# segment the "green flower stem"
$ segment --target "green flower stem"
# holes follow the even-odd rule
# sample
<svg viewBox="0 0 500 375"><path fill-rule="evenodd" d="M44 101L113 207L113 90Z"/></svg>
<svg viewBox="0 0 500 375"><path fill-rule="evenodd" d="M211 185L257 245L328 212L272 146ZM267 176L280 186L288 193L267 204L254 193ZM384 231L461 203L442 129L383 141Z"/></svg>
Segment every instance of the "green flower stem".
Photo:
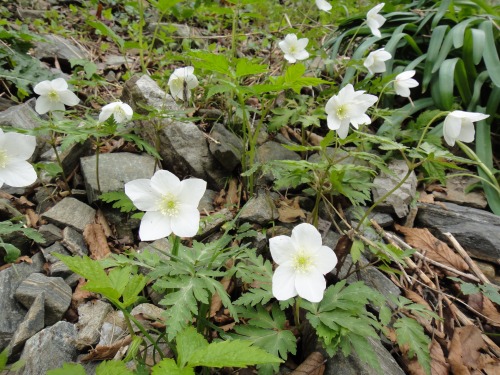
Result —
<svg viewBox="0 0 500 375"><path fill-rule="evenodd" d="M180 237L179 237L174 234L172 234L173 242L171 254L174 256L172 257L178 257L179 248L180 242Z"/></svg>
<svg viewBox="0 0 500 375"><path fill-rule="evenodd" d="M472 150L466 145L460 141L456 141L457 145L462 149L471 160L475 161L482 171L486 174L490 181L489 183L500 195L500 186L497 180L491 171ZM486 182L488 181L482 180Z"/></svg>
<svg viewBox="0 0 500 375"><path fill-rule="evenodd" d="M424 129L416 147L418 150L423 142L425 136L428 131L430 126L433 122L439 118L447 115L451 112L448 111L444 111L446 112L441 112L434 116L429 122ZM413 161L413 163L415 159L414 157Z"/></svg>
<svg viewBox="0 0 500 375"><path fill-rule="evenodd" d="M95 145L96 143L96 150L95 154L96 158L96 179L98 194L101 194L101 190L99 173L100 169L99 170L99 165L100 145L100 139L98 136L96 139Z"/></svg>
<svg viewBox="0 0 500 375"><path fill-rule="evenodd" d="M297 296L295 300L294 311L294 318L295 326L298 327L300 326L300 309L301 297Z"/></svg>
<svg viewBox="0 0 500 375"><path fill-rule="evenodd" d="M67 180L67 179L60 156L56 146L56 132L52 129L50 132L50 144L54 151L56 158L58 164L61 169L61 173L64 184L70 196L71 196L71 189ZM53 122L52 113L49 113L49 121L52 128Z"/></svg>
<svg viewBox="0 0 500 375"><path fill-rule="evenodd" d="M204 335L205 329L207 328L206 323L206 318L209 311L209 304L204 303L200 303L199 305L197 318L196 320L197 328L197 332L203 335ZM211 301L211 297L207 300Z"/></svg>
<svg viewBox="0 0 500 375"><path fill-rule="evenodd" d="M233 57L237 57L236 44L236 34L238 26L238 21L239 5L239 1L237 1L233 10L232 28L231 43L231 56Z"/></svg>

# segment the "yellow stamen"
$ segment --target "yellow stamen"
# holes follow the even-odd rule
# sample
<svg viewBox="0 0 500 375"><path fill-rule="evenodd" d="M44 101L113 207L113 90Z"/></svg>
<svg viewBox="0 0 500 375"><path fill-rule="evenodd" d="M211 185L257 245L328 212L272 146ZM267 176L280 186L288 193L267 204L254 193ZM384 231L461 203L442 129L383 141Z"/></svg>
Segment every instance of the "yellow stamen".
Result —
<svg viewBox="0 0 500 375"><path fill-rule="evenodd" d="M159 207L159 211L163 214L167 216L175 216L177 215L179 211L178 207L178 203L175 196L169 193L163 195L160 202Z"/></svg>
<svg viewBox="0 0 500 375"><path fill-rule="evenodd" d="M0 168L5 168L7 164L8 158L7 154L4 150L0 150Z"/></svg>
<svg viewBox="0 0 500 375"><path fill-rule="evenodd" d="M306 253L302 251L298 251L293 257L293 268L299 273L308 273L313 265L313 257L309 254Z"/></svg>

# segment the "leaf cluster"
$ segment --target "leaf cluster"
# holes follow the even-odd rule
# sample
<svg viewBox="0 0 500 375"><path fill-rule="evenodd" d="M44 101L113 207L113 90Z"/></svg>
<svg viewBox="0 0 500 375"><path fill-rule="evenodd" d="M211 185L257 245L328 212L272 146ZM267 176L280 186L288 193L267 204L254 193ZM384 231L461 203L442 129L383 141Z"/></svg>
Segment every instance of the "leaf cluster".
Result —
<svg viewBox="0 0 500 375"><path fill-rule="evenodd" d="M11 221L2 221L0 224L0 247L4 248L6 254L3 260L7 263L12 262L20 256L21 252L15 245L8 243L4 242L2 238L6 236L14 233L19 232L26 237L37 243L44 243L45 239L40 235L38 231L32 228L26 228L22 222L15 223Z"/></svg>

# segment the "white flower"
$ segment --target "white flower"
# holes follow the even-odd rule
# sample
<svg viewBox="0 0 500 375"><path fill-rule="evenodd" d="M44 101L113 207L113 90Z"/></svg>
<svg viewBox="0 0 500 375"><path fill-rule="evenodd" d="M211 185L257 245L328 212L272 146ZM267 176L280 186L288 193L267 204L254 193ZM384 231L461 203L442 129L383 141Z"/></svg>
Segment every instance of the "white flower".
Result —
<svg viewBox="0 0 500 375"><path fill-rule="evenodd" d="M294 34L287 34L285 39L279 42L278 44L281 49L284 53L285 59L291 63L294 63L298 60L303 60L309 58L309 53L305 49L308 43L308 39L306 38L297 39L297 36Z"/></svg>
<svg viewBox="0 0 500 375"><path fill-rule="evenodd" d="M158 170L151 179L140 179L131 181L125 184L125 193L139 210L146 211L141 221L139 232L140 240L147 241L157 240L173 233L181 237L191 237L195 235L199 228L200 214L197 207L206 189L206 181L201 179L193 178L181 181L171 172L164 170Z"/></svg>
<svg viewBox="0 0 500 375"><path fill-rule="evenodd" d="M410 97L410 88L418 87L419 82L412 78L415 74L415 70L408 70L410 71L405 71L399 74L395 77L394 84L395 93L403 97Z"/></svg>
<svg viewBox="0 0 500 375"><path fill-rule="evenodd" d="M447 115L444 121L443 132L444 139L450 146L454 146L457 139L463 142L470 142L474 141L475 131L473 122L484 120L490 116L480 113L468 112L456 110Z"/></svg>
<svg viewBox="0 0 500 375"><path fill-rule="evenodd" d="M179 68L175 69L169 79L168 83L172 97L175 99L177 98L181 100L187 100L190 98L191 94L190 90L198 86L198 80L194 74L194 67L189 66L187 67Z"/></svg>
<svg viewBox="0 0 500 375"><path fill-rule="evenodd" d="M377 5L370 10L368 12L366 21L368 26L373 34L374 35L378 37L381 37L381 32L380 34L379 28L385 23L386 19L382 16L377 13L382 9L385 4L386 3L382 3Z"/></svg>
<svg viewBox="0 0 500 375"><path fill-rule="evenodd" d="M327 246L322 246L322 239L320 234L315 227L307 223L303 223L295 227L292 231L291 237L281 235L270 239L270 249L273 260L278 266L274 273L272 280L272 290L274 297L280 300L286 300L297 295L311 302L318 302L322 300L326 284L325 279L323 275L331 271L337 263L337 258L335 253Z"/></svg>
<svg viewBox="0 0 500 375"><path fill-rule="evenodd" d="M120 101L116 101L118 102L113 102L103 106L99 115L99 122L103 122L113 115L114 119L116 123L122 123L128 121L132 118L133 112L132 108L127 104Z"/></svg>
<svg viewBox="0 0 500 375"><path fill-rule="evenodd" d="M364 61L364 65L368 70L371 74L382 73L386 71L385 61L390 60L393 56L382 48L371 52Z"/></svg>
<svg viewBox="0 0 500 375"><path fill-rule="evenodd" d="M325 107L325 110L327 114L327 125L332 130L336 130L340 138L343 139L347 136L350 122L356 130L360 124L371 124L371 119L365 113L369 107L379 100L376 96L368 94L364 94L365 91L354 91L353 85L349 84L340 90L338 94L329 99Z"/></svg>
<svg viewBox="0 0 500 375"><path fill-rule="evenodd" d="M327 12L331 10L332 9L332 5L325 0L316 0L316 5L319 9Z"/></svg>
<svg viewBox="0 0 500 375"><path fill-rule="evenodd" d="M34 92L40 96L36 99L35 109L37 113L42 114L52 111L65 111L65 105L72 106L78 104L80 100L73 92L69 90L67 82L62 78L58 78L51 81L46 80L39 83L34 87Z"/></svg>
<svg viewBox="0 0 500 375"><path fill-rule="evenodd" d="M0 188L4 183L13 187L22 187L31 185L36 181L37 177L36 171L30 163L25 160L30 158L34 151L36 146L36 138L33 136L20 134L15 132L5 133L0 128Z"/></svg>

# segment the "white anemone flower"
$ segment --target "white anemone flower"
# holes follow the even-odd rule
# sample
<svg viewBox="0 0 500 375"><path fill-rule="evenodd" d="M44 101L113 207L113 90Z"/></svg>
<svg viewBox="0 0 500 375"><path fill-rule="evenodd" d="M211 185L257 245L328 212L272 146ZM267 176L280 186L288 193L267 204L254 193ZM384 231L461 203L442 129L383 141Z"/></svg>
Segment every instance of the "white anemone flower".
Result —
<svg viewBox="0 0 500 375"><path fill-rule="evenodd" d="M206 181L196 178L192 178L181 181L171 172L164 170L158 170L151 179L139 179L131 181L125 184L125 193L139 210L146 211L141 221L139 232L140 239L144 241L153 241L167 236L173 233L180 237L191 237L195 235L199 228L200 214L197 207L206 189Z"/></svg>
<svg viewBox="0 0 500 375"><path fill-rule="evenodd" d="M316 0L315 2L317 7L321 10L324 11L328 12L332 9L332 5L328 2L325 0Z"/></svg>
<svg viewBox="0 0 500 375"><path fill-rule="evenodd" d="M65 105L69 106L73 106L79 103L79 99L73 92L69 90L67 82L62 78L58 78L51 81L46 80L39 83L34 87L34 92L40 96L36 99L35 109L37 113L44 114L50 111L65 111Z"/></svg>
<svg viewBox="0 0 500 375"><path fill-rule="evenodd" d="M386 71L385 61L392 59L392 55L383 48L376 50L371 52L364 61L364 65L368 70L371 74L382 73Z"/></svg>
<svg viewBox="0 0 500 375"><path fill-rule="evenodd" d="M359 125L371 123L371 119L365 113L370 106L377 102L378 99L376 95L364 94L365 91L354 91L354 88L350 83L340 90L338 94L329 99L325 106L325 110L327 114L327 126L332 130L336 130L339 137L343 140L347 136L350 123L354 128L358 129Z"/></svg>
<svg viewBox="0 0 500 375"><path fill-rule="evenodd" d="M443 133L444 138L448 145L453 146L457 140L464 142L470 142L474 141L475 131L473 122L484 120L490 116L480 113L468 112L456 110L448 114L444 120Z"/></svg>
<svg viewBox="0 0 500 375"><path fill-rule="evenodd" d="M396 94L397 94L403 97L410 97L410 88L418 87L419 82L412 78L415 74L415 70L408 70L410 71L405 71L397 75L393 83Z"/></svg>
<svg viewBox="0 0 500 375"><path fill-rule="evenodd" d="M5 133L0 128L0 188L4 183L13 187L24 187L33 184L37 178L36 172L33 166L27 161L33 153L36 147L36 139L34 136L21 134L13 132Z"/></svg>
<svg viewBox="0 0 500 375"><path fill-rule="evenodd" d="M272 280L272 291L275 298L279 300L286 300L297 295L311 302L319 302L322 300L326 286L326 281L323 275L331 271L337 265L337 259L336 255L331 248L322 245L322 239L320 234L314 226L306 223L301 223L292 230L291 238L283 235L274 237L269 240L271 254L274 261L278 266L274 273Z"/></svg>
<svg viewBox="0 0 500 375"><path fill-rule="evenodd" d="M378 14L379 11L384 7L385 3L380 3L368 11L367 16L366 22L372 33L374 35L380 38L381 36L379 29L385 22L387 20L383 16Z"/></svg>
<svg viewBox="0 0 500 375"><path fill-rule="evenodd" d="M197 78L194 74L194 67L190 66L175 69L169 78L168 84L170 89L171 94L174 99L178 98L178 99L186 101L191 97L191 90L198 86L199 83Z"/></svg>
<svg viewBox="0 0 500 375"><path fill-rule="evenodd" d="M309 53L305 49L308 43L308 39L304 38L298 39L295 34L287 34L285 39L279 42L278 44L280 48L284 53L284 56L287 61L294 64L297 60L304 60L309 57Z"/></svg>
<svg viewBox="0 0 500 375"><path fill-rule="evenodd" d="M133 111L131 107L127 104L120 101L116 101L103 106L99 115L99 122L103 122L112 116L113 116L116 123L122 123L130 120L133 115Z"/></svg>

